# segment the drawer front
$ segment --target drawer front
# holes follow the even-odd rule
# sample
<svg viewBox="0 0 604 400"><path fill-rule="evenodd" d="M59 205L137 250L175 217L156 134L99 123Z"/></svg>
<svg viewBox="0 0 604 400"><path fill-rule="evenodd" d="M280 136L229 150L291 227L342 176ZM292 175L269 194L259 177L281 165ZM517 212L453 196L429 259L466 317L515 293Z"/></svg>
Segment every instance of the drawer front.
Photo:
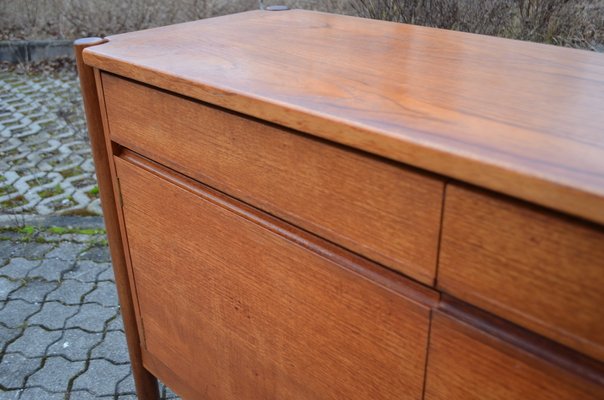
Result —
<svg viewBox="0 0 604 400"><path fill-rule="evenodd" d="M116 164L122 195L124 217L143 329L145 349L190 387L182 393L197 393L194 397L216 399L421 399L429 318L429 308L346 267L304 246L309 240L295 242L279 234L293 228L266 227L230 200L189 181L181 181L175 173L169 180L130 161L117 158ZM385 272L394 279L409 281L395 273ZM162 380L164 375L147 365Z"/></svg>
<svg viewBox="0 0 604 400"><path fill-rule="evenodd" d="M442 246L438 277L438 288L457 297L600 360L604 359L604 230L517 202L467 188L450 185L446 191Z"/></svg>
<svg viewBox="0 0 604 400"><path fill-rule="evenodd" d="M347 248L428 284L432 284L434 279L443 190L443 183L435 178L380 159L290 131L118 78L103 73L103 86L106 100L110 134L112 139L177 171L194 178Z"/></svg>
<svg viewBox="0 0 604 400"><path fill-rule="evenodd" d="M604 398L604 387L594 382L589 381L513 347L478 329L453 319L436 311L432 321L426 385L426 400L527 400L594 400Z"/></svg>

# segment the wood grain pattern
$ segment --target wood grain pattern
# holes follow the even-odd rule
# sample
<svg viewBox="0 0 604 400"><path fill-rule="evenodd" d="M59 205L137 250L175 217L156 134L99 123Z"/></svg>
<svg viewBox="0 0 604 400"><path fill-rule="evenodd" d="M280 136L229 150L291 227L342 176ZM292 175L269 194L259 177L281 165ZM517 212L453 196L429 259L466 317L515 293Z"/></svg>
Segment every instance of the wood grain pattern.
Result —
<svg viewBox="0 0 604 400"><path fill-rule="evenodd" d="M363 399L421 399L430 308L422 303L430 291L389 271L390 286L383 286L370 278L363 268L352 269L332 261L328 243L325 251L318 251L304 232L297 242L290 241L282 231L291 229L275 220L259 223L260 214L213 191L156 166L142 168L122 159L115 159L124 201L124 211L148 351L188 385L192 385L202 398L223 399L247 398L318 399L336 398ZM417 288L414 296L404 296L414 284ZM171 245L170 238L178 238L178 246ZM391 283L401 281L402 292Z"/></svg>
<svg viewBox="0 0 604 400"><path fill-rule="evenodd" d="M303 11L271 12L257 11L109 37L109 43L84 51L85 61L95 67L337 142L604 224L604 93L604 55L583 51L442 30Z"/></svg>
<svg viewBox="0 0 604 400"><path fill-rule="evenodd" d="M123 145L196 179L399 271L431 286L434 280L444 184L442 180L376 157L329 144L292 131L286 130L166 93L104 73L103 80L111 138Z"/></svg>
<svg viewBox="0 0 604 400"><path fill-rule="evenodd" d="M110 247L111 256L117 291L120 303L121 316L124 322L124 329L127 341L133 376L135 383L138 398L142 400L159 400L159 392L156 378L143 367L140 349L140 339L135 314L135 308L127 268L118 215L120 212L116 206L116 193L113 186L113 178L110 165L111 153L106 146L105 133L102 120L102 113L100 104L102 100L98 95L94 70L83 62L82 51L86 48L104 43L104 39L96 38L88 38L75 41L74 50L86 116L87 126L95 167L107 236Z"/></svg>
<svg viewBox="0 0 604 400"><path fill-rule="evenodd" d="M513 355L522 361L540 368L544 363L571 374L579 376L597 387L604 387L604 364L586 355L554 341L537 334L529 330L446 294L441 294L437 309L452 318L466 325L470 325L496 339L489 342L500 351L505 352L510 350Z"/></svg>
<svg viewBox="0 0 604 400"><path fill-rule="evenodd" d="M157 376L161 376L162 382L182 399L188 400L205 399L207 397L200 393L199 390L201 385L195 382L187 382L183 381L182 377L173 371L147 350L143 348L142 350L142 354L144 365Z"/></svg>
<svg viewBox="0 0 604 400"><path fill-rule="evenodd" d="M434 312L432 320L425 400L523 400L527 399L540 400L594 400L604 398L604 386L583 379L522 351L474 327L456 320L440 312Z"/></svg>
<svg viewBox="0 0 604 400"><path fill-rule="evenodd" d="M438 288L457 297L600 360L604 360L604 316L602 309L604 298L604 233L601 228L481 191L455 185L447 185L440 260L438 274Z"/></svg>
<svg viewBox="0 0 604 400"><path fill-rule="evenodd" d="M134 308L134 314L136 321L139 339L140 340L139 347L144 347L144 334L140 317L140 311L138 298L132 270L130 255L126 231L123 216L121 200L121 192L114 162L109 162L108 165L111 176L111 181L113 188L113 192L119 194L114 197L114 205L118 211L116 214L119 226L123 251L125 262L125 268L127 272L130 289L132 304ZM107 150L107 154L111 155L111 159L118 154L122 152L123 148L114 142L110 138L104 93L102 85L101 72L95 68L95 79L97 83L97 90L101 111L101 116L103 127L105 134L105 145Z"/></svg>

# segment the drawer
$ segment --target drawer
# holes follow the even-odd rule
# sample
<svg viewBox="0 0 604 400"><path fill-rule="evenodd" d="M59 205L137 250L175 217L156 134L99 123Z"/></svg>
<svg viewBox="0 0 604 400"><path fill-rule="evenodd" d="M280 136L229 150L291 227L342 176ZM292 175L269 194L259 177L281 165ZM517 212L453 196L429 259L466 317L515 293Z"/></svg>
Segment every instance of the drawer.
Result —
<svg viewBox="0 0 604 400"><path fill-rule="evenodd" d="M326 244L323 248L319 240L183 177L132 156L115 159L122 197L124 218L143 331L144 351L147 356L146 368L190 398L232 399L421 399L429 320L428 302L436 300L432 292L395 273L351 255L334 252L340 248ZM178 386L179 382L194 382L196 386Z"/></svg>
<svg viewBox="0 0 604 400"><path fill-rule="evenodd" d="M438 284L443 291L602 361L604 356L604 233L600 228L516 201L460 186L447 185Z"/></svg>
<svg viewBox="0 0 604 400"><path fill-rule="evenodd" d="M432 284L434 279L443 190L443 182L433 177L388 161L288 130L103 73L102 78L111 139L173 169L345 247L427 284Z"/></svg>
<svg viewBox="0 0 604 400"><path fill-rule="evenodd" d="M432 323L426 385L425 400L527 400L599 400L604 398L604 388L601 383L583 378L500 340L478 329L435 311Z"/></svg>

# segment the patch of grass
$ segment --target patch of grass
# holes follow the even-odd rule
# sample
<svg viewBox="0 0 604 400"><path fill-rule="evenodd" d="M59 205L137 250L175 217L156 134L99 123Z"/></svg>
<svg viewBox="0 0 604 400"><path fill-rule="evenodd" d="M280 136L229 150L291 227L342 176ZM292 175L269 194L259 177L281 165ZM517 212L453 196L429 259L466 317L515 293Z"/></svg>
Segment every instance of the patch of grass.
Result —
<svg viewBox="0 0 604 400"><path fill-rule="evenodd" d="M37 228L35 226L29 225L24 225L26 226L10 227L0 227L0 232L13 232L32 235L35 232Z"/></svg>
<svg viewBox="0 0 604 400"><path fill-rule="evenodd" d="M22 165L29 161L27 158L28 157L23 157L13 161L13 165Z"/></svg>
<svg viewBox="0 0 604 400"><path fill-rule="evenodd" d="M36 229L36 227L28 225L19 228L18 232L21 233L29 235L33 235L35 233Z"/></svg>
<svg viewBox="0 0 604 400"><path fill-rule="evenodd" d="M39 231L37 227L30 225L23 225L25 226L11 227L4 227L0 228L0 233L6 232L10 232L17 233L23 235L17 239L22 242L27 242L31 240L36 234ZM16 239L8 237L5 239L11 240Z"/></svg>
<svg viewBox="0 0 604 400"><path fill-rule="evenodd" d="M97 185L90 190L86 192L87 196L92 199L95 199L99 197L99 189Z"/></svg>
<svg viewBox="0 0 604 400"><path fill-rule="evenodd" d="M48 232L61 235L66 234L73 234L94 235L105 234L105 229L77 228L71 228L54 226L47 228Z"/></svg>
<svg viewBox="0 0 604 400"><path fill-rule="evenodd" d="M42 190L43 191L38 192L38 195L43 199L58 195L64 192L62 188L57 183L57 185L51 188Z"/></svg>
<svg viewBox="0 0 604 400"><path fill-rule="evenodd" d="M92 177L85 177L71 182L73 186L79 189L88 186L92 185L96 183L96 180Z"/></svg>
<svg viewBox="0 0 604 400"><path fill-rule="evenodd" d="M71 210L61 213L61 215L78 216L97 216L99 215L86 209L82 208L82 209Z"/></svg>
<svg viewBox="0 0 604 400"><path fill-rule="evenodd" d="M20 152L18 148L14 148L10 150L4 152L4 155L7 157L11 157L19 153Z"/></svg>
<svg viewBox="0 0 604 400"><path fill-rule="evenodd" d="M47 230L51 233L58 234L60 235L69 233L67 228L61 227L51 227Z"/></svg>
<svg viewBox="0 0 604 400"><path fill-rule="evenodd" d="M0 196L4 196L13 193L17 191L12 185L6 185L1 187L0 188Z"/></svg>
<svg viewBox="0 0 604 400"><path fill-rule="evenodd" d="M45 227L38 227L31 225L24 225L26 226L14 227L0 227L0 233L5 232L13 232L25 235L30 238L34 236L37 233L44 232L59 235L72 234L91 235L102 235L106 233L105 229L87 228L76 228L55 226ZM47 240L38 236L35 241L42 243L48 242Z"/></svg>
<svg viewBox="0 0 604 400"><path fill-rule="evenodd" d="M28 184L32 187L34 187L44 185L49 183L53 180L47 177L42 177L40 178L35 178L28 181Z"/></svg>
<svg viewBox="0 0 604 400"><path fill-rule="evenodd" d="M23 205L27 203L27 201L23 195L19 195L19 196L14 197L11 199L6 200L0 203L0 208L7 209L18 207Z"/></svg>
<svg viewBox="0 0 604 400"><path fill-rule="evenodd" d="M107 239L101 239L99 240L94 240L89 242L89 248L96 247L106 247L108 246L108 242Z"/></svg>
<svg viewBox="0 0 604 400"><path fill-rule="evenodd" d="M76 167L61 171L60 174L65 178L67 178L82 174L83 173L83 169L80 167L78 166Z"/></svg>
<svg viewBox="0 0 604 400"><path fill-rule="evenodd" d="M54 209L55 211L67 209L77 204L77 203L73 197L73 196L69 195L64 199L57 199L52 202L46 205Z"/></svg>

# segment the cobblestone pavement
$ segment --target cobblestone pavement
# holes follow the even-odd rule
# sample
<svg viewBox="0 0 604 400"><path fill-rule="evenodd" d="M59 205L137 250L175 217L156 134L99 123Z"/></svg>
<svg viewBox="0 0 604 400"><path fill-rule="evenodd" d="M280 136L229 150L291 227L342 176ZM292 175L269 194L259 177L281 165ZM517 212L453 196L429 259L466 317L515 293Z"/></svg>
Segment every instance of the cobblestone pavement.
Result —
<svg viewBox="0 0 604 400"><path fill-rule="evenodd" d="M38 400L136 399L108 249L100 218L71 217L23 218L11 221L5 216L0 219L0 271L0 399ZM177 398L172 392L162 386L162 399Z"/></svg>
<svg viewBox="0 0 604 400"><path fill-rule="evenodd" d="M65 69L55 73L41 73L25 74L0 68L0 213L26 213L46 215L56 213L101 214L100 206L90 149L88 142L77 76L73 70Z"/></svg>

